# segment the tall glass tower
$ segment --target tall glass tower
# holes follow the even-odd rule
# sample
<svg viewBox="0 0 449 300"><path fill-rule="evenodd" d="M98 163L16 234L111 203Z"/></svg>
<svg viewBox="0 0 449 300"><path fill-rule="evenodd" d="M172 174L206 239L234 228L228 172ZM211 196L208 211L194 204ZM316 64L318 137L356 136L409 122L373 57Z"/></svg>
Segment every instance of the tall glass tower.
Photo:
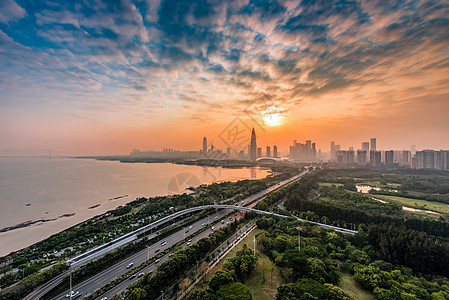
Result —
<svg viewBox="0 0 449 300"><path fill-rule="evenodd" d="M252 128L251 139L249 155L249 157L251 161L255 161L257 157L257 149L256 136L254 128Z"/></svg>

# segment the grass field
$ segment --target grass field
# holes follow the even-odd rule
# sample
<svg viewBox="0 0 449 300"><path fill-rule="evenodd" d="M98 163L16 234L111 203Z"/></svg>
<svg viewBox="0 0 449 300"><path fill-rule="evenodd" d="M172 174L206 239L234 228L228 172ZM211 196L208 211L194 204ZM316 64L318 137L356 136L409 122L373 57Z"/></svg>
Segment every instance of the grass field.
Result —
<svg viewBox="0 0 449 300"><path fill-rule="evenodd" d="M375 298L373 294L369 292L358 286L354 279L351 275L346 273L341 273L342 276L340 280L339 287L343 289L347 294L351 296L352 299L363 300L374 300Z"/></svg>
<svg viewBox="0 0 449 300"><path fill-rule="evenodd" d="M330 186L335 185L336 187L343 186L343 184L339 183L332 183L320 182L319 185L322 186Z"/></svg>
<svg viewBox="0 0 449 300"><path fill-rule="evenodd" d="M264 300L275 299L277 288L282 282L282 278L279 271L273 262L271 262L267 256L261 252L256 248L256 253L259 255L255 270L254 269L249 278L243 283L250 289L253 299ZM234 257L237 251L241 250L246 243L249 248L253 249L253 242L254 236L264 231L259 229L255 229L229 253L225 257L219 265L217 269L221 268L226 259Z"/></svg>
<svg viewBox="0 0 449 300"><path fill-rule="evenodd" d="M415 208L429 210L444 213L449 213L449 205L444 203L434 202L409 198L395 196L379 195L375 195L375 197L380 199L383 200L390 201L394 201L407 206Z"/></svg>

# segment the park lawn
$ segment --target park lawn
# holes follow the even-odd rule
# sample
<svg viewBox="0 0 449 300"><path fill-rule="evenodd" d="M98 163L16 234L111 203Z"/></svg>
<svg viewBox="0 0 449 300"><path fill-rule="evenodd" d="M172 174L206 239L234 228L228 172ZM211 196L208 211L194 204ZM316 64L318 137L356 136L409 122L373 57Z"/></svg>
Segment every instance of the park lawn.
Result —
<svg viewBox="0 0 449 300"><path fill-rule="evenodd" d="M274 263L270 261L268 257L259 250L256 245L256 253L258 256L258 260L255 268L248 279L243 284L248 287L254 299L263 300L274 299L277 291L277 287L282 284L282 278L278 269ZM234 257L239 250L242 250L244 243L251 249L253 249L253 242L254 236L266 231L256 228L246 237L232 250L230 251L211 273L211 274L218 269L221 269L226 259Z"/></svg>
<svg viewBox="0 0 449 300"><path fill-rule="evenodd" d="M355 181L357 182L356 185L362 185L369 186L373 187L382 188L384 185L377 181L373 181L363 180L361 181Z"/></svg>
<svg viewBox="0 0 449 300"><path fill-rule="evenodd" d="M392 188L398 189L397 188L401 187L401 184L397 183L387 183L387 187Z"/></svg>
<svg viewBox="0 0 449 300"><path fill-rule="evenodd" d="M320 182L319 185L322 186L330 186L335 185L336 187L343 186L343 184L339 183L334 183Z"/></svg>
<svg viewBox="0 0 449 300"><path fill-rule="evenodd" d="M343 289L352 299L363 300L374 300L375 298L373 294L368 291L367 291L359 286L351 275L347 273L341 273L342 276L340 280L339 287Z"/></svg>
<svg viewBox="0 0 449 300"><path fill-rule="evenodd" d="M381 199L381 200L392 201L398 202L398 203L415 208L429 210L444 213L449 213L449 205L444 203L434 202L423 200L409 198L396 196L380 195L375 195L375 197Z"/></svg>

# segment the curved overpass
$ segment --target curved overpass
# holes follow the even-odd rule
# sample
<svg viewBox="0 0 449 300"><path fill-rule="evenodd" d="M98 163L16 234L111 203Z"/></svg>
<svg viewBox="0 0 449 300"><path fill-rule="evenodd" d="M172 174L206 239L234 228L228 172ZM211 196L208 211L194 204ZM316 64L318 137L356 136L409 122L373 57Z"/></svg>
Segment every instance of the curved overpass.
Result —
<svg viewBox="0 0 449 300"><path fill-rule="evenodd" d="M124 245L137 239L137 236L144 233L149 230L159 226L180 216L193 212L205 210L209 208L222 209L228 209L252 212L259 214L271 215L286 218L293 217L300 221L313 223L327 229L332 229L339 232L350 234L355 234L357 231L347 229L302 219L294 216L288 216L267 211L242 206L232 205L203 205L189 208L172 214L145 226L122 236L110 242L82 254L67 261L71 264L72 268L76 268L103 255Z"/></svg>
<svg viewBox="0 0 449 300"><path fill-rule="evenodd" d="M137 239L137 236L152 228L160 225L177 217L185 214L210 208L221 209L228 209L244 211L251 211L260 214L270 215L287 218L293 217L300 221L309 222L320 226L327 229L331 229L346 234L355 234L357 231L347 229L315 222L302 219L295 216L288 216L275 213L242 206L230 205L206 205L189 208L172 214L134 231L124 235L110 242L82 254L67 261L71 266L71 271L113 250ZM62 282L69 273L69 271L66 271L35 290L25 297L26 300L35 299L39 298Z"/></svg>

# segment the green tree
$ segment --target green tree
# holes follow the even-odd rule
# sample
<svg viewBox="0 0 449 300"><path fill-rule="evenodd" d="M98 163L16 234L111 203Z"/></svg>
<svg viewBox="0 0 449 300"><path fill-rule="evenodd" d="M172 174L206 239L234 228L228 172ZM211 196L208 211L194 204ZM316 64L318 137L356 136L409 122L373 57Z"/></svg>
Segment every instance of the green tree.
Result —
<svg viewBox="0 0 449 300"><path fill-rule="evenodd" d="M214 292L210 289L209 288L205 289L196 289L191 292L188 297L188 300L215 300Z"/></svg>
<svg viewBox="0 0 449 300"><path fill-rule="evenodd" d="M218 300L251 300L252 296L250 290L244 285L240 283L230 283L232 284L225 285L220 287L220 288L217 292L216 296Z"/></svg>
<svg viewBox="0 0 449 300"><path fill-rule="evenodd" d="M229 284L234 282L234 280L232 276L228 271L224 270L217 270L213 275L210 281L209 282L209 286L212 290L217 291L220 287L220 286Z"/></svg>
<svg viewBox="0 0 449 300"><path fill-rule="evenodd" d="M299 300L299 297L297 296L299 293L298 289L296 288L295 284L291 283L287 284L283 284L281 285L277 288L276 299L277 300Z"/></svg>
<svg viewBox="0 0 449 300"><path fill-rule="evenodd" d="M132 289L132 291L128 294L127 299L132 300L136 300L145 299L147 295L147 294L145 290L141 288L134 288L136 289Z"/></svg>

